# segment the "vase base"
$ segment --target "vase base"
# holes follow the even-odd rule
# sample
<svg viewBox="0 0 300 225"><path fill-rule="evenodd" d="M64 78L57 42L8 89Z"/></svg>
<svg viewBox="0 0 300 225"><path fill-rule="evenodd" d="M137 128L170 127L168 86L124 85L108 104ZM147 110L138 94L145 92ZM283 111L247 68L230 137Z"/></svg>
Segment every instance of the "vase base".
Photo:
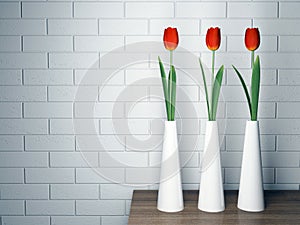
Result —
<svg viewBox="0 0 300 225"><path fill-rule="evenodd" d="M202 207L198 207L198 209L204 212L211 213L217 213L222 212L226 209L225 208L221 208L211 209Z"/></svg>
<svg viewBox="0 0 300 225"><path fill-rule="evenodd" d="M169 213L174 213L179 212L184 210L184 207L169 209L163 208L159 208L157 207L158 210L162 212Z"/></svg>
<svg viewBox="0 0 300 225"><path fill-rule="evenodd" d="M238 205L237 208L238 206L238 210L239 209L246 212L263 212L264 210L264 208L255 208L257 209L244 207Z"/></svg>

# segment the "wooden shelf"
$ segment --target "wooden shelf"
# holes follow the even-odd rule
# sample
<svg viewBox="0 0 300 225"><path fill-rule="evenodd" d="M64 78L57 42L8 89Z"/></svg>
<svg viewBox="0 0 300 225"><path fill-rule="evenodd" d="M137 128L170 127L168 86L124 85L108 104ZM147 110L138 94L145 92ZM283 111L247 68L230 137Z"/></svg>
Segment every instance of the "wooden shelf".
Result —
<svg viewBox="0 0 300 225"><path fill-rule="evenodd" d="M188 225L199 225L203 224L208 225L217 225L224 224L228 225L232 224L253 225L268 224L295 225L300 224L300 191L265 191L266 208L264 212L256 213L252 213L241 211L236 207L237 201L237 191L225 191L226 210L221 213L205 213L197 209L198 191L184 191L185 208L182 212L174 213L166 213L158 211L156 208L157 191L147 190L135 190L133 196L128 224L131 225Z"/></svg>

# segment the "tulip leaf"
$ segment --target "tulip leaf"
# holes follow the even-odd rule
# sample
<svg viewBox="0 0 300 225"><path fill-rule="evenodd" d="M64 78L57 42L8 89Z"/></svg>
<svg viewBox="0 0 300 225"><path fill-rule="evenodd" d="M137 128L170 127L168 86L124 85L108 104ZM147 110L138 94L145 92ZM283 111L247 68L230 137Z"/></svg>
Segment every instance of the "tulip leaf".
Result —
<svg viewBox="0 0 300 225"><path fill-rule="evenodd" d="M176 94L176 78L175 69L172 68L174 67L172 64L169 72L168 85L168 89L169 101L168 103L169 107L169 111L170 121L172 121L174 120L175 110L175 102L174 102Z"/></svg>
<svg viewBox="0 0 300 225"><path fill-rule="evenodd" d="M171 87L172 82L171 81L172 77L171 70L169 71L168 80L168 90L167 88L168 94L168 98L169 96L168 103L168 111L169 109L168 114L169 118L168 120L172 121L172 103L171 99L172 93L172 85Z"/></svg>
<svg viewBox="0 0 300 225"><path fill-rule="evenodd" d="M222 86L222 81L224 70L224 66L222 65L218 71L215 78L213 86L212 95L211 113L211 120L215 121L216 119L217 110L218 102L220 92L221 84Z"/></svg>
<svg viewBox="0 0 300 225"><path fill-rule="evenodd" d="M260 83L260 63L259 56L257 56L255 61L253 65L252 72L251 88L252 106L252 110L251 119L252 121L256 121L257 120L258 108L259 97Z"/></svg>
<svg viewBox="0 0 300 225"><path fill-rule="evenodd" d="M170 85L171 89L170 93L171 93L170 97L171 107L171 120L174 121L175 119L175 111L176 95L176 73L175 68L172 64L170 72L171 78L169 81L171 83Z"/></svg>
<svg viewBox="0 0 300 225"><path fill-rule="evenodd" d="M247 100L249 108L250 114L251 118L252 116L252 109L251 104L252 106L250 96L246 85L244 80L242 76L235 66L232 65L232 66L234 69L239 78L245 93Z"/></svg>
<svg viewBox="0 0 300 225"><path fill-rule="evenodd" d="M167 118L168 120L172 119L170 117L169 100L169 96L167 82L165 71L163 64L161 61L160 57L158 57L160 70L162 80L164 96L165 100L167 114Z"/></svg>
<svg viewBox="0 0 300 225"><path fill-rule="evenodd" d="M208 91L207 86L205 74L202 63L200 57L199 59L200 66L202 74L202 75L204 86L206 98L207 107L208 119L211 120L210 112L209 99Z"/></svg>

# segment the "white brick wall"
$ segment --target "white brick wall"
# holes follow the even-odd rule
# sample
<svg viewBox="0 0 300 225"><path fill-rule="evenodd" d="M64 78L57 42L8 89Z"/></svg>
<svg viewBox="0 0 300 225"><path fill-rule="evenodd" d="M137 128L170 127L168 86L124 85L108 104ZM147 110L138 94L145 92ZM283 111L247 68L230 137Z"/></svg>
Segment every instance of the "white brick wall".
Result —
<svg viewBox="0 0 300 225"><path fill-rule="evenodd" d="M84 224L89 225L100 224L101 218L98 216L82 216L78 217L70 216L53 216L51 219L52 224L59 225L79 225Z"/></svg>
<svg viewBox="0 0 300 225"><path fill-rule="evenodd" d="M2 219L2 223L6 224L15 225L28 225L35 224L46 225L50 225L50 217L48 216L3 216Z"/></svg>
<svg viewBox="0 0 300 225"><path fill-rule="evenodd" d="M30 2L26 2L22 4L22 18L68 18L72 17L72 3L64 3L46 2L48 3L42 2L38 2L34 3Z"/></svg>
<svg viewBox="0 0 300 225"><path fill-rule="evenodd" d="M123 3L119 2L100 2L102 3L96 2L75 2L74 5L74 17L77 18L84 18L82 19L91 18L122 18L124 14L124 10Z"/></svg>
<svg viewBox="0 0 300 225"><path fill-rule="evenodd" d="M224 64L226 68L218 114L219 119L224 185L226 189L238 189L245 123L249 116L244 95L238 79L230 65L235 64L245 76L249 85L250 73L250 54L246 51L243 41L245 28L253 25L259 27L261 32L261 46L257 52L261 57L262 71L259 116L260 120L264 183L266 189L300 189L300 55L299 2L278 0L253 1L249 0L189 1L180 0L136 1L129 0L119 1L66 1L23 0L17 1L0 1L0 225L83 225L115 225L127 223L133 189L157 189L165 113L157 56L167 61L168 55L161 44L164 27L173 26L178 27L180 38L179 47L174 56L174 61L183 71L177 70L178 80L177 106L179 143L184 189L197 189L200 175L199 170L205 130L206 110L203 88L199 86L201 78L197 57L201 57L206 64L210 65L211 55L204 44L207 27L220 26L222 30L222 42L216 57L216 65ZM159 41L156 47L143 44L138 48L137 43L145 41ZM100 84L107 82L104 88Z"/></svg>

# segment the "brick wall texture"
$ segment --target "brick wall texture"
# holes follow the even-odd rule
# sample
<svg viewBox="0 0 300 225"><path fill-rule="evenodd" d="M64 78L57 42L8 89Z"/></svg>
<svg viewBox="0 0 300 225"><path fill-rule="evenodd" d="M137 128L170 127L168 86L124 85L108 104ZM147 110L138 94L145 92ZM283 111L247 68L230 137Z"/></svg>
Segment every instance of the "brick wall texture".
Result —
<svg viewBox="0 0 300 225"><path fill-rule="evenodd" d="M206 116L205 99L197 57L200 57L209 68L211 56L205 45L205 33L210 26L220 26L222 34L222 44L216 55L216 66L225 65L225 71L218 113L224 185L225 189L238 189L245 124L249 117L246 100L238 79L231 67L232 63L243 73L248 84L250 76L250 54L244 46L244 32L247 27L260 27L261 45L256 53L260 55L262 70L259 112L264 183L265 189L300 189L300 30L300 1L286 0L185 1L181 0L133 1L56 0L16 1L0 0L0 225L122 225L127 223L133 189L157 189L158 185L164 121L166 116L162 94L157 58L159 54L167 65L168 55L162 44L163 30L168 26L177 27L180 35L180 46L174 53L174 62L177 69L178 83L177 106L177 121L183 185L184 189L198 189Z"/></svg>

